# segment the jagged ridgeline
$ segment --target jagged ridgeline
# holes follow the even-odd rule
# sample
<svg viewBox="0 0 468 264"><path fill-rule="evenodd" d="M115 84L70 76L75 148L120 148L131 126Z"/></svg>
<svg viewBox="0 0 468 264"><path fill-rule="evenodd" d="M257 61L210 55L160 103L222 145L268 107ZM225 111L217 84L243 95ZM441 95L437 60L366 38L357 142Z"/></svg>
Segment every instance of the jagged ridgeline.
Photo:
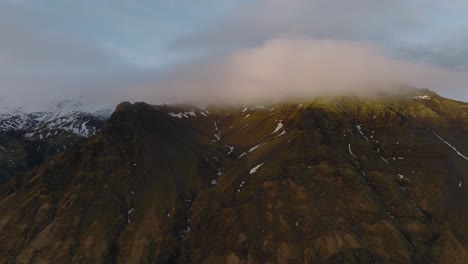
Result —
<svg viewBox="0 0 468 264"><path fill-rule="evenodd" d="M26 113L22 108L4 108L0 109L0 185L4 183L15 175L29 170L43 161L52 156L86 142L87 138L94 135L99 130L110 115L109 111L103 110L92 112L87 111L83 109L83 102L67 100L62 101L43 111L30 113Z"/></svg>
<svg viewBox="0 0 468 264"><path fill-rule="evenodd" d="M0 197L0 259L7 263L445 263L466 263L468 259L468 192L465 182L468 172L468 104L445 99L426 91L410 96L373 98L337 97L241 108L229 107L210 107L202 109L186 106L153 106L142 103L121 103L99 133L82 146L59 154L25 175L16 177L3 188Z"/></svg>

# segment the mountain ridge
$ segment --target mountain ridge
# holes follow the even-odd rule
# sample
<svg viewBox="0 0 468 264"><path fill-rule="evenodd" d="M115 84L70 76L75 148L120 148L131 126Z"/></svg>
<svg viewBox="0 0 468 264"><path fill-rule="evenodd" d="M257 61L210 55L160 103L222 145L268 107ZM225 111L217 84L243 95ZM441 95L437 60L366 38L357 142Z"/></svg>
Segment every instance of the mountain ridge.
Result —
<svg viewBox="0 0 468 264"><path fill-rule="evenodd" d="M17 108L4 108L0 113L0 131L15 130L35 131L34 132L46 129L58 129L67 131L81 136L88 137L93 135L96 133L96 129L91 125L87 125L87 122L94 120L100 121L108 119L110 116L110 110L103 109L94 112L83 109L84 104L79 101L66 100L58 102L55 106L50 107L45 111L26 113L21 107Z"/></svg>
<svg viewBox="0 0 468 264"><path fill-rule="evenodd" d="M243 107L208 107L204 109L187 106L153 106L142 103L121 103L101 130L83 145L54 157L26 175L12 179L0 192L0 230L4 235L0 240L0 259L19 262L168 263L413 263L462 263L468 257L467 196L464 183L468 166L464 157L468 151L468 104L445 99L435 95L419 94L416 98L364 99L357 97L332 97L307 100L303 102Z"/></svg>
<svg viewBox="0 0 468 264"><path fill-rule="evenodd" d="M6 181L18 173L27 171L53 155L65 151L77 144L81 144L96 133L108 119L110 115L105 109L98 112L89 112L83 109L84 104L78 101L67 100L57 103L55 106L49 107L47 111L27 113L21 108L3 108L0 112L0 184Z"/></svg>

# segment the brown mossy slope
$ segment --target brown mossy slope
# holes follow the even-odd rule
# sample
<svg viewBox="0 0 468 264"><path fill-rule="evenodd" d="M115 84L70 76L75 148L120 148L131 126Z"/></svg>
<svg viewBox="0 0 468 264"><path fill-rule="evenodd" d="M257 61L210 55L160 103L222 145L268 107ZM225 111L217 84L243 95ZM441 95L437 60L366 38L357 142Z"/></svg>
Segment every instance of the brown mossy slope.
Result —
<svg viewBox="0 0 468 264"><path fill-rule="evenodd" d="M144 104L121 104L101 132L81 148L67 152L45 163L27 175L9 182L0 195L0 259L8 263L318 263L465 263L468 259L468 193L465 188L468 161L462 154L468 154L468 109L466 104L445 99L431 93L429 97L401 98L320 98L305 102L239 108L213 107L203 110L185 106L151 106Z"/></svg>
<svg viewBox="0 0 468 264"><path fill-rule="evenodd" d="M64 131L57 132L57 136L51 133L48 139L31 138L25 137L25 131L18 131L10 130L8 131L0 131L0 187L9 180L19 174L25 173L49 158L74 147L84 144L86 142L87 138Z"/></svg>
<svg viewBox="0 0 468 264"><path fill-rule="evenodd" d="M1 221L0 225L1 241L1 259L11 261L15 260L20 263L35 262L66 263L71 261L88 263L113 262L125 257L124 263L136 259L149 260L157 257L162 260L177 258L179 241L186 227L185 212L189 205L186 201L191 200L198 190L207 186L211 181L209 175L217 173L210 163L201 163L200 156L216 155L218 151L214 143L207 139L204 131L209 121L191 126L174 120L161 110L144 104L121 104L106 127L80 150L66 153L48 162L27 177L13 181L4 190L0 207Z"/></svg>

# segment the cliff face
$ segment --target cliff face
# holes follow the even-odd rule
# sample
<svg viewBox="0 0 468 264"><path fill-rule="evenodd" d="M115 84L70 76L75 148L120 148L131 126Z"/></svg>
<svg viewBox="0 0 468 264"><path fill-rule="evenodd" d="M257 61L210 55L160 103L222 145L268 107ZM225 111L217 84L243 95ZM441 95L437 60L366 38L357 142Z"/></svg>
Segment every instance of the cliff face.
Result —
<svg viewBox="0 0 468 264"><path fill-rule="evenodd" d="M468 105L442 98L429 92L405 98L362 99L349 97L316 99L309 101L243 108L215 107L204 110L181 106L157 106L123 103L116 110L107 125L84 146L61 154L47 161L28 174L14 179L5 186L0 195L0 258L6 262L27 263L333 263L465 263L468 259L468 193L465 186L468 162Z"/></svg>

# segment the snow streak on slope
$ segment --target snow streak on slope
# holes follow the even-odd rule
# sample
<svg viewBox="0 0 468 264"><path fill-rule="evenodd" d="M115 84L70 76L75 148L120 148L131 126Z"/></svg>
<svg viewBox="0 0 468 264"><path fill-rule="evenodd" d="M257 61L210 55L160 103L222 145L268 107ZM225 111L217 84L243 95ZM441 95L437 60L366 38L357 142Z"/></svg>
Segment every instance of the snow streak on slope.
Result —
<svg viewBox="0 0 468 264"><path fill-rule="evenodd" d="M436 136L443 142L455 151L457 154L458 155L464 159L468 161L468 157L467 157L457 150L455 147L445 140L440 136L436 133L433 134Z"/></svg>
<svg viewBox="0 0 468 264"><path fill-rule="evenodd" d="M282 129L283 125L281 119L280 121L275 129L271 134L272 135L276 133Z"/></svg>
<svg viewBox="0 0 468 264"><path fill-rule="evenodd" d="M186 118L188 119L189 118L192 116L193 117L197 117L195 112L193 111L189 111L191 112L184 112L176 113L170 112L168 115L173 117L181 119ZM204 112L201 112L202 115L207 116Z"/></svg>
<svg viewBox="0 0 468 264"><path fill-rule="evenodd" d="M351 144L348 144L349 153L355 158L357 158L353 152L351 148Z"/></svg>
<svg viewBox="0 0 468 264"><path fill-rule="evenodd" d="M255 174L260 167L263 166L264 163L262 163L258 165L251 169L250 172L251 175Z"/></svg>
<svg viewBox="0 0 468 264"><path fill-rule="evenodd" d="M234 151L234 147L227 145L224 146L230 149L229 150L228 155L229 155Z"/></svg>
<svg viewBox="0 0 468 264"><path fill-rule="evenodd" d="M266 142L263 142L249 149L248 153L249 151L249 153L254 151L266 144Z"/></svg>

